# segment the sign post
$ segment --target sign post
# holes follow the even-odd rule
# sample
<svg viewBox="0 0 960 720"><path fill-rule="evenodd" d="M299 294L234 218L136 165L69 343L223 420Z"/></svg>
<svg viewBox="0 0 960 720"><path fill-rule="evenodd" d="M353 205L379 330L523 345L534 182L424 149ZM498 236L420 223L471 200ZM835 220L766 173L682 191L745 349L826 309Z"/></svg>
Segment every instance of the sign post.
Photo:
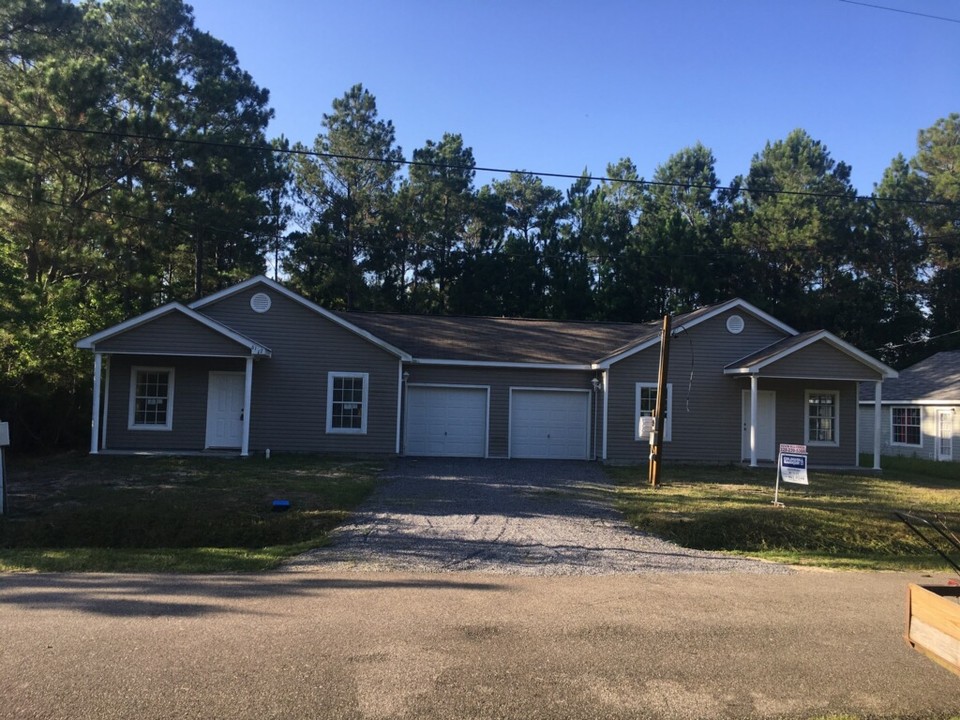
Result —
<svg viewBox="0 0 960 720"><path fill-rule="evenodd" d="M807 468L807 449L805 445L780 444L777 465L777 477L773 505L780 507L785 506L778 499L780 481L808 485Z"/></svg>

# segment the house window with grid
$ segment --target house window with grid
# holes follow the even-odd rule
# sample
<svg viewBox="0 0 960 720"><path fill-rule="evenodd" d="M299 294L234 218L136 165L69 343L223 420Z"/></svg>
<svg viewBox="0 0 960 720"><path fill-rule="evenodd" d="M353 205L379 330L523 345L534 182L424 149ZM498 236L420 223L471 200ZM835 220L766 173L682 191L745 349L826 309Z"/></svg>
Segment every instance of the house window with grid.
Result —
<svg viewBox="0 0 960 720"><path fill-rule="evenodd" d="M891 427L893 444L900 445L921 446L921 409L917 407L893 407L892 412L892 420Z"/></svg>
<svg viewBox="0 0 960 720"><path fill-rule="evenodd" d="M327 433L352 433L361 434L366 433L369 377L367 373L342 373L330 372L328 376L327 401Z"/></svg>
<svg viewBox="0 0 960 720"><path fill-rule="evenodd" d="M838 424L839 408L839 393L830 391L807 391L806 396L806 414L807 444L832 445L839 445L839 428Z"/></svg>
<svg viewBox="0 0 960 720"><path fill-rule="evenodd" d="M172 430L173 408L174 372L172 368L133 367L131 374L130 399L128 427L131 429Z"/></svg>
<svg viewBox="0 0 960 720"><path fill-rule="evenodd" d="M635 440L648 443L649 437L640 436L640 418L645 417L651 417L655 416L658 387L656 383L636 383L635 410ZM668 383L667 388L663 435L664 443L672 440L672 383Z"/></svg>

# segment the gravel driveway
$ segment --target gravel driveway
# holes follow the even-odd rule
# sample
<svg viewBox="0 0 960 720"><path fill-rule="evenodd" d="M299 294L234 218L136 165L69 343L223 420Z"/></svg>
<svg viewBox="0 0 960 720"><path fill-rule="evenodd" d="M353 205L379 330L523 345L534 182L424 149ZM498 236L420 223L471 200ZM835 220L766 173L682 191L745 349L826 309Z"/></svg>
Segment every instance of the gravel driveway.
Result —
<svg viewBox="0 0 960 720"><path fill-rule="evenodd" d="M633 530L613 507L614 487L599 465L586 462L402 458L385 471L385 483L351 520L331 533L332 544L289 560L285 569L296 571L318 569L374 571L449 572L466 571L514 575L597 575L630 573L713 572L789 573L786 566L687 549Z"/></svg>

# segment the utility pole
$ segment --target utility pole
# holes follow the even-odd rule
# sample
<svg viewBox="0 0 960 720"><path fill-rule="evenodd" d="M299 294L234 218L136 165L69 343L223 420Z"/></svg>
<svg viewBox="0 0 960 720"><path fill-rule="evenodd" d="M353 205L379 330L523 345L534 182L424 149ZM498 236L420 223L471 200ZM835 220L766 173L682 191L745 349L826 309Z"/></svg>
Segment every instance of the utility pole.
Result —
<svg viewBox="0 0 960 720"><path fill-rule="evenodd" d="M665 417L667 397L667 382L669 355L669 344L671 332L671 319L669 315L664 315L661 333L660 350L660 360L655 411L654 439L649 466L649 482L652 487L657 487L659 483L663 444L663 432Z"/></svg>

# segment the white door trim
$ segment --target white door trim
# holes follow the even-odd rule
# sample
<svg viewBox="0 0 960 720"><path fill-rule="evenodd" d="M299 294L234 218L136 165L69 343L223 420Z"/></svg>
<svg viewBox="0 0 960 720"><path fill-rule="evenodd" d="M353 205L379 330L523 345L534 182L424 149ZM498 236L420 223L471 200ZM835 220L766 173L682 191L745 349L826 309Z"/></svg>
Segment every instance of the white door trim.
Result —
<svg viewBox="0 0 960 720"><path fill-rule="evenodd" d="M952 410L937 410L937 419L936 460L941 461L953 461L954 411ZM945 432L945 427L949 427L949 434Z"/></svg>

